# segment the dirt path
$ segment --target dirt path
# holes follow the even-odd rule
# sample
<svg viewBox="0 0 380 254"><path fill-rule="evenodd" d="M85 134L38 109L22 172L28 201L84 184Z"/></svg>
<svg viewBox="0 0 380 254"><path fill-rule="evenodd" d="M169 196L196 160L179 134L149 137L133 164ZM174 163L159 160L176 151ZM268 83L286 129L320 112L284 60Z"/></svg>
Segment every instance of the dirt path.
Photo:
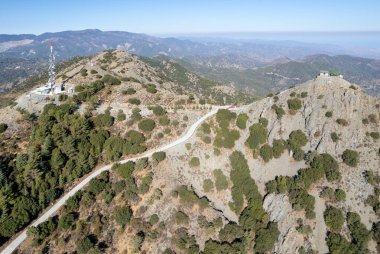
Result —
<svg viewBox="0 0 380 254"><path fill-rule="evenodd" d="M320 253L328 253L328 248L325 240L326 236L327 230L326 226L324 222L324 218L323 214L325 209L325 202L319 197L319 193L315 188L314 190L309 193L315 197L315 206L316 220L315 218L316 223L315 227L313 231L313 238L312 242L314 246L312 247L315 248Z"/></svg>

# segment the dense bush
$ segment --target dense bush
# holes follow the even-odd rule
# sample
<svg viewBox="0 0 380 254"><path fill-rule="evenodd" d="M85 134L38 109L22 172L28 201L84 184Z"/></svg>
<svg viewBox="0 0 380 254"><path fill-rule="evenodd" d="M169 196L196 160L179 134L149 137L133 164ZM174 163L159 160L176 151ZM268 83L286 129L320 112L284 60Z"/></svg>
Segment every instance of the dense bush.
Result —
<svg viewBox="0 0 380 254"><path fill-rule="evenodd" d="M102 79L103 82L108 85L120 85L121 83L121 81L117 78L113 76L106 74Z"/></svg>
<svg viewBox="0 0 380 254"><path fill-rule="evenodd" d="M203 182L203 189L205 192L209 192L213 189L214 185L211 179L205 179Z"/></svg>
<svg viewBox="0 0 380 254"><path fill-rule="evenodd" d="M362 223L361 222L360 215L356 213L352 212L348 212L347 215L347 224L349 229L351 233L352 241L352 243L356 245L360 252L364 253L368 251L367 246L372 237L371 231L367 230L366 226Z"/></svg>
<svg viewBox="0 0 380 254"><path fill-rule="evenodd" d="M211 129L209 124L204 122L205 123L202 123L201 127L202 131L206 134L210 134L211 133Z"/></svg>
<svg viewBox="0 0 380 254"><path fill-rule="evenodd" d="M288 107L291 110L297 110L301 109L302 105L302 103L299 99L295 98L294 99L290 99L287 101Z"/></svg>
<svg viewBox="0 0 380 254"><path fill-rule="evenodd" d="M273 157L275 158L279 158L282 154L283 152L286 148L285 142L282 140L274 139L273 142L273 149L272 147L273 153Z"/></svg>
<svg viewBox="0 0 380 254"><path fill-rule="evenodd" d="M275 112L277 116L277 119L281 119L285 114L285 113L284 109L280 106L277 106L275 103L274 105L273 103L272 108Z"/></svg>
<svg viewBox="0 0 380 254"><path fill-rule="evenodd" d="M95 245L92 239L88 236L84 237L84 238L77 241L76 246L76 250L78 254L85 254L89 252Z"/></svg>
<svg viewBox="0 0 380 254"><path fill-rule="evenodd" d="M153 107L152 108L153 113L157 116L161 116L165 114L166 113L163 107L162 107L158 105Z"/></svg>
<svg viewBox="0 0 380 254"><path fill-rule="evenodd" d="M228 128L229 125L231 121L232 120L236 118L236 113L232 112L227 109L219 109L216 115L216 119L219 125L219 127L224 128Z"/></svg>
<svg viewBox="0 0 380 254"><path fill-rule="evenodd" d="M341 210L332 206L328 206L324 212L324 219L327 227L333 232L338 233L341 231L343 224L345 220L343 213Z"/></svg>
<svg viewBox="0 0 380 254"><path fill-rule="evenodd" d="M271 148L268 144L264 144L260 149L260 155L265 162L266 162L270 161L273 157L273 151L272 146Z"/></svg>
<svg viewBox="0 0 380 254"><path fill-rule="evenodd" d="M228 128L224 127L222 128L218 128L216 131L216 136L213 144L218 148L224 147L225 148L232 148L235 146L235 142L240 136L240 135L239 131L235 130L229 130Z"/></svg>
<svg viewBox="0 0 380 254"><path fill-rule="evenodd" d="M125 206L123 207L119 207L115 208L114 215L115 220L119 225L124 226L130 221L133 215L133 212L129 206Z"/></svg>
<svg viewBox="0 0 380 254"><path fill-rule="evenodd" d="M236 124L238 128L243 129L247 128L246 127L247 120L249 119L248 115L244 113L240 113L242 114L239 114L236 120Z"/></svg>
<svg viewBox="0 0 380 254"><path fill-rule="evenodd" d="M120 109L118 112L117 117L117 121L122 121L126 120L126 116L124 112L122 112L124 111Z"/></svg>
<svg viewBox="0 0 380 254"><path fill-rule="evenodd" d="M139 105L141 104L141 101L137 98L132 98L128 99L128 101L130 104Z"/></svg>
<svg viewBox="0 0 380 254"><path fill-rule="evenodd" d="M219 191L226 190L228 187L228 181L227 177L223 174L222 170L218 169L215 169L213 172L213 174L215 178L215 186L217 191Z"/></svg>
<svg viewBox="0 0 380 254"><path fill-rule="evenodd" d="M135 169L135 163L132 161L128 161L128 162L121 164L115 164L112 166L112 170L116 172L122 177L126 179L128 179L132 177L132 174Z"/></svg>
<svg viewBox="0 0 380 254"><path fill-rule="evenodd" d="M146 87L146 91L153 94L157 93L157 90L155 85L153 84L147 84Z"/></svg>
<svg viewBox="0 0 380 254"><path fill-rule="evenodd" d="M339 119L336 120L336 122L340 125L344 126L348 126L349 122L348 124L347 120L339 118Z"/></svg>
<svg viewBox="0 0 380 254"><path fill-rule="evenodd" d="M337 133L336 132L332 132L331 134L331 138L333 142L337 142L339 139L339 137Z"/></svg>
<svg viewBox="0 0 380 254"><path fill-rule="evenodd" d="M196 167L200 166L200 161L198 157L192 157L189 163L190 166L192 167Z"/></svg>
<svg viewBox="0 0 380 254"><path fill-rule="evenodd" d="M325 173L326 179L331 182L332 181L336 181L341 179L341 175L339 171L339 167L337 161L330 155L326 153L323 154L315 156L311 164L312 167L318 169L322 169Z"/></svg>
<svg viewBox="0 0 380 254"><path fill-rule="evenodd" d="M159 120L160 125L166 126L169 125L170 121L170 119L166 116L162 116L164 117L160 117Z"/></svg>
<svg viewBox="0 0 380 254"><path fill-rule="evenodd" d="M100 114L96 116L93 118L93 122L96 127L108 127L112 126L114 122L114 118L110 115L110 112L105 112L104 114Z"/></svg>
<svg viewBox="0 0 380 254"><path fill-rule="evenodd" d="M8 127L8 125L4 123L0 123L0 133L2 133L6 131Z"/></svg>
<svg viewBox="0 0 380 254"><path fill-rule="evenodd" d="M166 157L166 153L162 151L158 152L153 153L152 157L154 161L155 160L156 162L160 162L163 161Z"/></svg>
<svg viewBox="0 0 380 254"><path fill-rule="evenodd" d="M352 167L356 167L359 161L359 156L358 152L348 149L347 149L343 152L342 156L343 162L348 165Z"/></svg>
<svg viewBox="0 0 380 254"><path fill-rule="evenodd" d="M34 226L30 227L27 232L27 235L33 238L33 243L34 245L38 245L42 243L45 239L53 233L57 226L56 218L49 218L47 221L43 222L37 226L36 227Z"/></svg>
<svg viewBox="0 0 380 254"><path fill-rule="evenodd" d="M342 253L353 254L360 253L356 246L347 241L345 237L339 234L338 234L330 232L327 233L326 242L330 253Z"/></svg>
<svg viewBox="0 0 380 254"><path fill-rule="evenodd" d="M177 211L175 215L175 220L177 224L188 224L189 222L189 217L185 213L181 211Z"/></svg>
<svg viewBox="0 0 380 254"><path fill-rule="evenodd" d="M278 237L280 233L277 227L276 223L269 223L267 227L267 228L260 229L258 232L258 235L255 241L255 243L254 250L258 253L266 253L271 251L274 245L277 241Z"/></svg>
<svg viewBox="0 0 380 254"><path fill-rule="evenodd" d="M122 94L127 95L132 95L136 93L136 90L133 88L129 88L126 90L122 91Z"/></svg>
<svg viewBox="0 0 380 254"><path fill-rule="evenodd" d="M295 130L290 133L288 142L291 149L293 149L297 147L300 148L306 145L308 141L307 136L300 130Z"/></svg>
<svg viewBox="0 0 380 254"><path fill-rule="evenodd" d="M143 119L145 120L141 120L138 125L139 129L145 132L149 132L151 131L155 128L155 124L156 125L154 120L150 119Z"/></svg>
<svg viewBox="0 0 380 254"><path fill-rule="evenodd" d="M370 132L369 135L370 136L374 139L376 140L380 138L380 133L378 132ZM0 131L1 133L1 129Z"/></svg>
<svg viewBox="0 0 380 254"><path fill-rule="evenodd" d="M255 124L254 124L249 128L250 132L250 136L248 138L246 142L248 146L252 149L255 149L260 145L265 143L267 139L267 129L262 125L258 123Z"/></svg>
<svg viewBox="0 0 380 254"><path fill-rule="evenodd" d="M58 228L62 229L67 230L71 229L75 221L75 214L73 213L69 213L64 215L59 219L58 226Z"/></svg>
<svg viewBox="0 0 380 254"><path fill-rule="evenodd" d="M308 219L312 219L315 218L314 208L315 200L314 196L308 194L306 190L302 189L291 189L289 193L289 200L292 205L293 209L297 210L301 209L305 209L306 213L305 215Z"/></svg>

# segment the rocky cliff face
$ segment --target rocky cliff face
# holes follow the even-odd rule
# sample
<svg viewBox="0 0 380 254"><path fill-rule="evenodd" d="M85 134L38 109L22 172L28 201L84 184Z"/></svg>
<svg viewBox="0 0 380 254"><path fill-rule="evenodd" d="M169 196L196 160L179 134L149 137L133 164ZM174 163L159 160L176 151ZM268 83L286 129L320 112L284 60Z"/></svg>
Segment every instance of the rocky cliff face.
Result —
<svg viewBox="0 0 380 254"><path fill-rule="evenodd" d="M329 251L326 241L326 235L329 230L324 221L324 213L328 205L336 206L344 212L357 212L361 217L361 222L366 226L367 230L371 230L373 222L378 221L377 216L371 206L365 204L368 196L374 193L374 188L365 178L366 171L372 171L375 175L379 173L380 158L379 153L380 144L378 139L371 137L370 133L379 132L379 98L369 96L358 87L338 77L319 77L300 86L283 92L275 96L266 98L238 109L237 114L245 113L249 117L246 129L240 131L240 138L236 141L233 149L220 148L221 155L215 155L214 151L215 147L202 141L205 134L201 130L192 141L190 150L178 149L169 152L169 160L172 171L180 175L181 183L191 186L199 196L206 196L212 203L215 211L221 211L227 220L238 222L238 217L230 208L228 204L232 199L230 192L231 182L228 190L205 192L203 184L205 179L213 179L213 169L221 169L226 176L230 176L231 170L228 158L233 150L241 151L247 158L251 174L264 198L264 209L269 213L270 221L277 222L280 234L273 249L274 253L296 253L300 250L315 250L321 253L325 253ZM308 192L315 200L314 208L315 216L311 219L307 218L302 210L293 209L287 194L268 194L266 189L265 184L279 176L296 176L299 169L310 167L307 153L311 155L328 153L337 160L342 177L340 181L330 182L325 179L320 180L313 184ZM267 143L272 146L274 140L287 140L292 132L299 129L307 136L307 143L302 148L305 154L306 162L303 158L299 161L292 158L293 152L287 150L278 158L274 158L267 162L246 146L246 141L249 135L248 127L259 122L260 118L267 118ZM333 201L321 196L320 192L327 187L341 189L347 194L344 201ZM360 159L356 167L351 167L342 162L342 154L347 149L358 151ZM198 156L200 160L200 167L195 170L182 162ZM299 110L289 110L287 102L292 99L297 99L302 103ZM273 109L273 104L283 108L285 112L280 119ZM301 219L303 226L310 226L310 232L306 234L300 233L300 223ZM347 239L352 239L346 223L342 231ZM372 253L376 251L375 242L371 240L368 247ZM208 123L212 126L216 125L217 119L211 119ZM216 131L211 134L215 139Z"/></svg>

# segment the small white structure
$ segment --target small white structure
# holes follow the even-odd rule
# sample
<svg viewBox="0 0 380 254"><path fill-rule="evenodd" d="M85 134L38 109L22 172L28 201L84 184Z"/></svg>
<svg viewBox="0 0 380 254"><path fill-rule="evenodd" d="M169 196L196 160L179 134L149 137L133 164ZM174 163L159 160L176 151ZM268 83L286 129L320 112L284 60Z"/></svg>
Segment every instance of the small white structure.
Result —
<svg viewBox="0 0 380 254"><path fill-rule="evenodd" d="M329 71L325 71L324 70L320 71L319 77L320 76L329 76Z"/></svg>

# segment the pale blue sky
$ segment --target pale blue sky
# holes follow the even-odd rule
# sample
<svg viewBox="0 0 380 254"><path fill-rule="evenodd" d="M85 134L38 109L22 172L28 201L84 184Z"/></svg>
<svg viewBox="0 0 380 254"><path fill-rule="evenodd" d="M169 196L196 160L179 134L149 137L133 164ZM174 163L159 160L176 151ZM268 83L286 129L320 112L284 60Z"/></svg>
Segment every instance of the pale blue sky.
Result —
<svg viewBox="0 0 380 254"><path fill-rule="evenodd" d="M292 1L278 0L238 0L234 1L220 0L137 0L133 1L111 0L49 0L0 0L0 33L30 33L39 34L47 31L52 32L67 30L78 30L90 28L97 28L103 30L118 30L151 34L207 33L214 32L294 31L380 31L380 20L379 16L380 0L296 0Z"/></svg>

